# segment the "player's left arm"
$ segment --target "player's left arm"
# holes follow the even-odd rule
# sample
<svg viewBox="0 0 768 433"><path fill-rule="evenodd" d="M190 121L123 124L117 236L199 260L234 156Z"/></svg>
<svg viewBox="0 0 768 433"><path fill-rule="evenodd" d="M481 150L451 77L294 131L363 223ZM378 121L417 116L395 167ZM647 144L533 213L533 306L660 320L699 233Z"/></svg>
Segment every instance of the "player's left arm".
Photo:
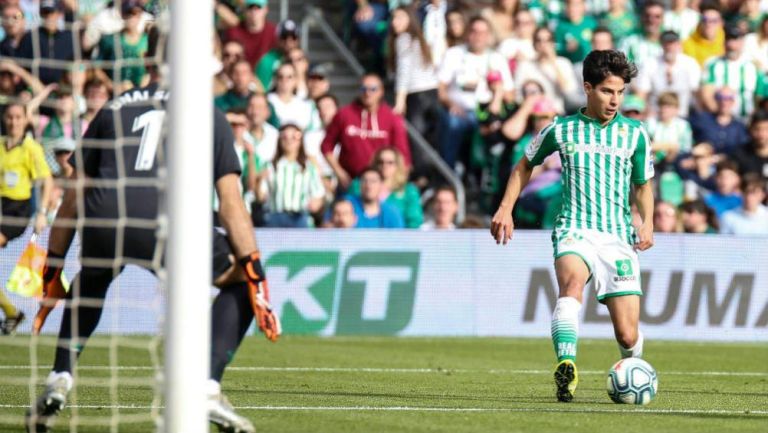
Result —
<svg viewBox="0 0 768 433"><path fill-rule="evenodd" d="M631 180L635 187L635 199L642 219L642 223L638 230L638 241L635 246L636 249L642 251L649 249L653 246L653 211L654 205L653 186L652 179L654 175L654 167L650 141L645 128L641 126L637 132L637 145L631 158L632 162L632 169Z"/></svg>

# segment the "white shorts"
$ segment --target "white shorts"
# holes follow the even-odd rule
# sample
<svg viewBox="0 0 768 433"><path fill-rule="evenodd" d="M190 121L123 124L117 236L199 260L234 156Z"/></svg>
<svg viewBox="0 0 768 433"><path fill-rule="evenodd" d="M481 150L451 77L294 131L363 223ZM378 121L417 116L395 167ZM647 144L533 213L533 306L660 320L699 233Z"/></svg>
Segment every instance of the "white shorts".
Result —
<svg viewBox="0 0 768 433"><path fill-rule="evenodd" d="M589 269L591 278L594 282L598 301L604 303L606 298L627 295L642 295L638 255L632 247L615 235L594 230L568 229L556 229L552 236L555 259L570 254L575 254L583 260Z"/></svg>

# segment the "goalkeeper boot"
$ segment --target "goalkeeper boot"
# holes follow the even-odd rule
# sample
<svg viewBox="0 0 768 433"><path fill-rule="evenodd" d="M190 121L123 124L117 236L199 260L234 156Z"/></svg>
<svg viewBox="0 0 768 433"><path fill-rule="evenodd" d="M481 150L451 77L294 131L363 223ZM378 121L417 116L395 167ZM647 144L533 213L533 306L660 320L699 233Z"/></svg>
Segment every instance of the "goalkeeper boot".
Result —
<svg viewBox="0 0 768 433"><path fill-rule="evenodd" d="M49 432L59 412L63 409L66 402L66 397L72 386L72 377L68 372L58 373L51 372L47 380L45 392L38 398L34 407L29 409L26 414L25 424L28 433L44 433Z"/></svg>
<svg viewBox="0 0 768 433"><path fill-rule="evenodd" d="M210 422L217 426L220 433L255 433L255 428L249 420L237 414L234 409L224 395L220 394L213 394L208 396L208 417Z"/></svg>
<svg viewBox="0 0 768 433"><path fill-rule="evenodd" d="M554 373L554 378L557 389L556 393L558 401L563 402L570 402L573 398L578 382L578 373L575 363L569 359L565 359L558 364Z"/></svg>
<svg viewBox="0 0 768 433"><path fill-rule="evenodd" d="M25 315L20 309L15 317L7 317L5 321L2 324L2 333L5 335L11 335L15 334L15 332L20 323L24 321Z"/></svg>

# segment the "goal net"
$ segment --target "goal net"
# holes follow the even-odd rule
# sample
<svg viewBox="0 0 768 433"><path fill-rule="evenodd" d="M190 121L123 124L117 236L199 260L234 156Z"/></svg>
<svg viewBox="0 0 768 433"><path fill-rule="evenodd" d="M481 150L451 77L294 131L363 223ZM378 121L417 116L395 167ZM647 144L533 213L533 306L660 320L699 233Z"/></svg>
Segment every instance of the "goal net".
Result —
<svg viewBox="0 0 768 433"><path fill-rule="evenodd" d="M23 22L27 30L13 55L0 59L0 113L3 136L10 136L13 128L6 115L18 103L28 124L22 142L41 148L53 182L30 182L27 214L13 214L13 202L3 196L2 233L18 231L0 251L0 280L5 286L31 241L45 250L51 237L50 226L33 236L38 214L44 214L59 227L76 228L77 233L63 263L64 280L71 283L70 295L52 310L37 336L31 332L40 297L29 297L3 289L3 329L8 335L0 336L0 431L23 431L25 412L43 391L58 348L71 348L74 383L54 431L207 431L201 385L208 375L207 344L200 343L208 334L208 293L199 287L184 294L184 304L173 293L174 288L210 277L210 261L204 246L209 239L200 233L200 226L210 222L210 200L199 200L211 187L210 176L200 175L202 166L210 172L210 157L174 151L174 143L210 136L210 70L204 67L212 47L212 8L176 2L171 16L168 0L108 2L79 2L80 8L67 9L68 2L41 2L39 16L11 6L2 9L4 25L12 19ZM144 109L127 122L125 115L98 116L101 105L104 110L138 102ZM76 337L99 308L102 317L78 360L74 358L85 342ZM65 304L71 306L71 339L59 340ZM76 217L66 218L66 190L74 190ZM153 83L167 89L164 96L150 97L139 89ZM109 284L105 298L97 295L105 274ZM157 239L135 251L136 238ZM186 407L193 421L179 419L179 407ZM101 135L82 137L89 128L98 128ZM179 197L180 184L189 188L185 197ZM166 154L177 156L177 162L167 162ZM166 369L164 359L174 363L174 369ZM185 78L174 83L183 69ZM173 107L184 107L181 116ZM29 175L44 178L43 172ZM10 169L4 164L6 180Z"/></svg>

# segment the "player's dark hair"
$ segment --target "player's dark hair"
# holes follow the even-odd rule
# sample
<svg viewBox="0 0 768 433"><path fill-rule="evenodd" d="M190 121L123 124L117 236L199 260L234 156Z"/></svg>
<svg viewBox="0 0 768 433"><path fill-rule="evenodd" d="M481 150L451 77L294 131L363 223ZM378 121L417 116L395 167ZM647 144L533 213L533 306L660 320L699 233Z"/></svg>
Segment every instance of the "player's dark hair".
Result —
<svg viewBox="0 0 768 433"><path fill-rule="evenodd" d="M616 50L606 50L602 51L591 51L584 60L583 71L584 82L589 83L594 87L612 75L616 76L622 79L625 84L629 84L633 78L637 76L638 72L637 67L631 62L627 58L624 53Z"/></svg>
<svg viewBox="0 0 768 433"><path fill-rule="evenodd" d="M307 157L306 153L304 149L304 134L301 128L293 124L287 124L289 125L284 125L278 130L281 132L285 129L291 128L292 127L301 133L301 143L298 150L297 161L301 167L302 171L306 169L307 161ZM282 139L280 136L278 139L278 143L275 155L273 159L273 164L276 166L278 162L285 154L282 145Z"/></svg>
<svg viewBox="0 0 768 433"><path fill-rule="evenodd" d="M722 13L721 9L718 3L718 2L711 0L704 0L699 6L699 12L702 16L704 12L708 10L713 10L719 13Z"/></svg>

